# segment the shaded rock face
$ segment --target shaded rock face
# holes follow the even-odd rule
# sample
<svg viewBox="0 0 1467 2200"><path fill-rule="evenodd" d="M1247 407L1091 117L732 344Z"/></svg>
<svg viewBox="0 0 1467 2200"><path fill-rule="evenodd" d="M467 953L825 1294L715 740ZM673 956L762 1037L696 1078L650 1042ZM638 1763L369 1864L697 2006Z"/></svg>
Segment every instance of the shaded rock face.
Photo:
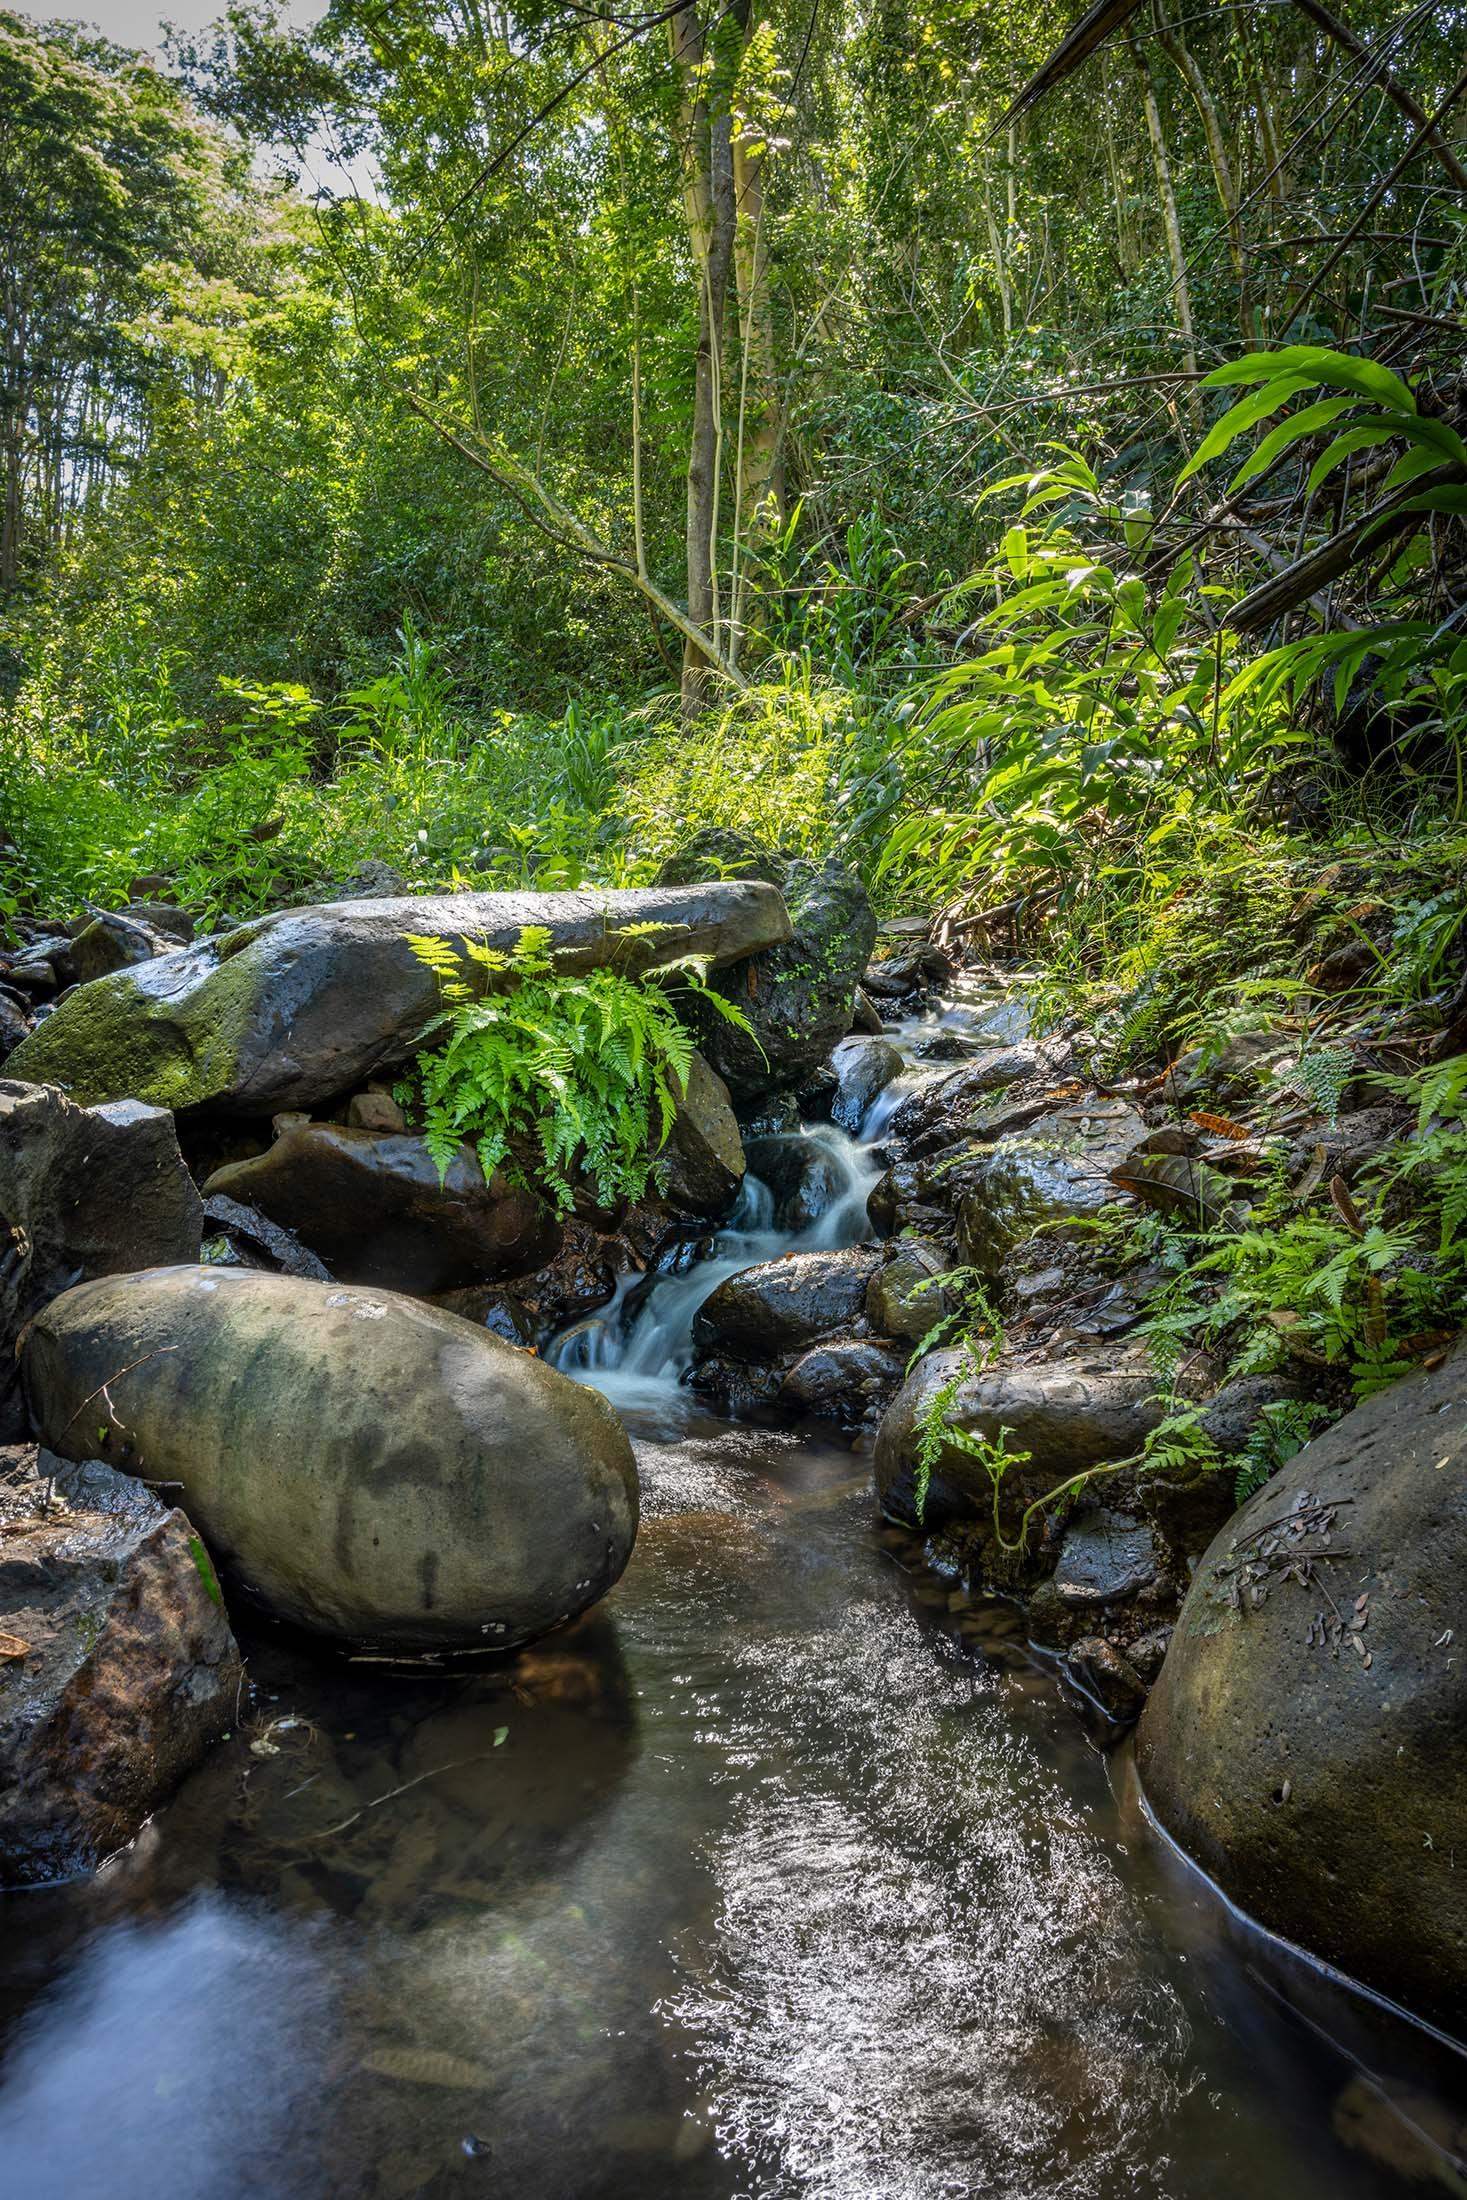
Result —
<svg viewBox="0 0 1467 2200"><path fill-rule="evenodd" d="M1467 1579L1467 1356L1461 1347L1440 1370L1417 1373L1368 1401L1306 1447L1217 1536L1199 1565L1138 1736L1138 1762L1149 1800L1166 1828L1239 1906L1270 1928L1459 2036L1467 2029L1467 1881L1459 1853L1467 1811L1467 1691L1462 1583Z"/></svg>
<svg viewBox="0 0 1467 2200"><path fill-rule="evenodd" d="M573 972L613 963L633 976L689 955L704 956L717 968L790 939L789 919L777 888L761 883L739 883L619 892L464 894L349 901L278 912L208 941L112 973L72 992L12 1057L14 1074L55 1083L85 1103L133 1095L166 1107L207 1106L245 1115L320 1102L355 1086L380 1065L406 1059L438 1005L437 981L408 945L411 934L511 949L526 925L547 927L557 968ZM623 938L623 928L646 923L662 928L647 937Z"/></svg>
<svg viewBox="0 0 1467 2200"><path fill-rule="evenodd" d="M1014 1532L1024 1507L1084 1468L1131 1456L1162 1416L1154 1369L1144 1353L1105 1347L1058 1362L977 1369L959 1347L933 1351L920 1362L886 1414L878 1436L874 1463L878 1494L883 1507L903 1522L914 1519L914 1478L924 1416L933 1409L934 1394L955 1376L962 1377L947 1407L945 1422L969 1438L995 1443L1004 1429L1009 1454L1027 1451L1032 1457L1003 1474L999 1516L1006 1534ZM924 1525L939 1526L956 1519L993 1520L993 1482L985 1466L950 1438L943 1440L931 1476L923 1516Z"/></svg>
<svg viewBox="0 0 1467 2200"><path fill-rule="evenodd" d="M961 1261L995 1275L1006 1253L1040 1224L1093 1215L1118 1195L1107 1175L1129 1156L1147 1133L1141 1115L1124 1101L1094 1097L1039 1116L1022 1130L1001 1136L987 1153L980 1153L964 1165L964 1193L958 1209L958 1242Z"/></svg>
<svg viewBox="0 0 1467 2200"><path fill-rule="evenodd" d="M856 1322L863 1313L867 1286L879 1256L864 1247L796 1254L754 1265L724 1280L704 1303L694 1320L694 1344L700 1352L723 1352L744 1361L760 1362L811 1344Z"/></svg>
<svg viewBox="0 0 1467 2200"><path fill-rule="evenodd" d="M76 981L83 984L175 950L180 945L178 936L162 929L142 917L107 913L94 919L79 932L71 944L70 959Z"/></svg>
<svg viewBox="0 0 1467 2200"><path fill-rule="evenodd" d="M1088 1506L1066 1525L1052 1575L1029 1599L1030 1630L1039 1642L1067 1644L1094 1632L1096 1619L1110 1607L1131 1603L1156 1588L1165 1566L1148 1523L1102 1505Z"/></svg>
<svg viewBox="0 0 1467 2200"><path fill-rule="evenodd" d="M745 1153L727 1087L699 1053L693 1055L687 1085L666 1143L654 1167L654 1179L661 1194L676 1211L716 1218L726 1213L736 1197L745 1173Z"/></svg>
<svg viewBox="0 0 1467 2200"><path fill-rule="evenodd" d="M888 1344L866 1339L839 1339L804 1351L785 1375L779 1393L779 1404L789 1410L853 1427L884 1408L902 1382L904 1355Z"/></svg>
<svg viewBox="0 0 1467 2200"><path fill-rule="evenodd" d="M309 1122L282 1134L264 1154L217 1170L205 1183L205 1195L244 1202L294 1234L341 1280L426 1293L523 1274L554 1256L561 1236L550 1210L533 1193L496 1170L487 1183L473 1147L462 1145L440 1186L437 1168L420 1138Z"/></svg>
<svg viewBox="0 0 1467 2200"><path fill-rule="evenodd" d="M834 1049L831 1064L839 1083L830 1108L831 1120L854 1136L876 1099L902 1072L905 1066L901 1053L889 1041L876 1037L843 1039Z"/></svg>
<svg viewBox="0 0 1467 2200"><path fill-rule="evenodd" d="M783 879L792 932L787 941L733 964L717 981L717 990L739 1007L751 1028L748 1032L728 1023L694 996L686 1010L700 1047L737 1100L802 1083L850 1028L854 995L875 935L875 919L861 879L832 860L823 869L802 861L788 865Z"/></svg>
<svg viewBox="0 0 1467 2200"><path fill-rule="evenodd" d="M34 1479L10 1494L0 1555L0 1626L11 1647L0 1661L0 1881L9 1886L46 1880L94 1866L125 1844L236 1717L244 1677L213 1570L198 1535L181 1512L163 1505L140 1483L96 1462L72 1469L42 1453L40 1476L57 1469L58 1505L46 1507L44 1480Z"/></svg>
<svg viewBox="0 0 1467 2200"><path fill-rule="evenodd" d="M508 1648L548 1631L602 1596L624 1569L637 1528L638 1490L633 1454L617 1417L598 1395L451 1313L399 1295L241 1271L182 1267L88 1283L54 1301L33 1323L23 1352L26 1389L44 1439L63 1454L97 1446L96 1429L81 1407L105 1382L112 1405L109 1447L120 1467L174 1484L220 1567L275 1615L340 1642L404 1653Z"/></svg>
<svg viewBox="0 0 1467 2200"><path fill-rule="evenodd" d="M53 1088L0 1079L0 1442L26 1433L16 1377L15 1339L25 1320L50 1298L80 1279L198 1258L204 1208L181 1158L171 1115L131 1100L83 1110Z"/></svg>
<svg viewBox="0 0 1467 2200"><path fill-rule="evenodd" d="M778 1228L795 1234L807 1229L827 1213L841 1193L844 1181L834 1157L817 1141L799 1131L756 1139L747 1147L748 1168L768 1189L774 1201L774 1221Z"/></svg>
<svg viewBox="0 0 1467 2200"><path fill-rule="evenodd" d="M954 1071L926 1079L900 1101L886 1128L886 1135L897 1145L911 1145L934 1132L950 1139L960 1135L976 1105L988 1095L1035 1074L1042 1061L1037 1050L1029 1047L1005 1047L986 1051Z"/></svg>

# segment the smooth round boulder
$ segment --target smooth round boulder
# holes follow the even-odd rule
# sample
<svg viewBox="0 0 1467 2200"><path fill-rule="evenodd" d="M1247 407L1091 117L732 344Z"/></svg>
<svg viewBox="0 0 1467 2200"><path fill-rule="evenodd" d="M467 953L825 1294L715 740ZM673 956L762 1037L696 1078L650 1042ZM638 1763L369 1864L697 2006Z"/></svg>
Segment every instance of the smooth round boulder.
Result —
<svg viewBox="0 0 1467 2200"><path fill-rule="evenodd" d="M1463 1583L1467 1578L1467 1351L1460 1347L1440 1369L1416 1373L1371 1398L1310 1443L1227 1523L1199 1563L1138 1735L1138 1765L1148 1800L1164 1826L1237 1905L1270 1929L1458 2036L1467 2031L1467 1870L1456 1860L1467 1818L1467 1673Z"/></svg>
<svg viewBox="0 0 1467 2200"><path fill-rule="evenodd" d="M544 1634L601 1598L624 1571L636 1535L639 1490L631 1444L603 1398L455 1314L389 1291L324 1284L254 1271L185 1266L101 1279L62 1294L31 1325L22 1362L31 1409L49 1447L71 1459L98 1455L160 1487L188 1512L226 1576L278 1617L344 1643L406 1654L508 1648Z"/></svg>

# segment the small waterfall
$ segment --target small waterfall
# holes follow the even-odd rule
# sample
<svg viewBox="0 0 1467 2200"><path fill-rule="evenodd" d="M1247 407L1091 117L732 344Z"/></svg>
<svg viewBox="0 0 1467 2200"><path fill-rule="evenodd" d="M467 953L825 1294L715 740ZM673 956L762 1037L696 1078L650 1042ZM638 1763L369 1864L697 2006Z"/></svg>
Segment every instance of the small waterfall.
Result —
<svg viewBox="0 0 1467 2200"><path fill-rule="evenodd" d="M743 1269L790 1253L833 1249L864 1241L871 1234L866 1202L883 1169L871 1147L829 1124L811 1124L788 1139L819 1149L835 1182L834 1196L818 1219L800 1231L776 1227L774 1196L767 1184L748 1174L728 1223L716 1236L711 1253L684 1273L651 1281L640 1275L623 1276L611 1301L567 1331L548 1348L547 1357L564 1372L601 1390L620 1410L653 1410L661 1417L687 1418L695 1404L680 1384L693 1359L692 1328L697 1311L720 1283ZM627 1300L640 1293L640 1305L628 1319Z"/></svg>

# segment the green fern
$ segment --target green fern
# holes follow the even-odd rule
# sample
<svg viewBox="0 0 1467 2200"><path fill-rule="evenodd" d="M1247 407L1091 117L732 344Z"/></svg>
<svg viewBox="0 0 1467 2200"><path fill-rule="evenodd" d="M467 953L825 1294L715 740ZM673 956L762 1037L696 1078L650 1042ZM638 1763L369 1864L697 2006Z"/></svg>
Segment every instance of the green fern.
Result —
<svg viewBox="0 0 1467 2200"><path fill-rule="evenodd" d="M486 1177L503 1166L514 1180L544 1188L558 1213L571 1209L577 1180L589 1179L602 1205L641 1196L686 1088L695 1046L665 990L632 981L609 967L569 976L554 970L549 931L526 926L512 954L470 940L461 948L437 938L413 936L412 950L438 979L444 1006L422 1036L442 1035L440 1045L420 1052L409 1088L421 1116L424 1141L442 1177L466 1140L474 1146ZM743 1013L706 987L703 966L686 960L677 966L684 990L696 992L730 1022L748 1030ZM485 992L488 980L509 981L502 991Z"/></svg>

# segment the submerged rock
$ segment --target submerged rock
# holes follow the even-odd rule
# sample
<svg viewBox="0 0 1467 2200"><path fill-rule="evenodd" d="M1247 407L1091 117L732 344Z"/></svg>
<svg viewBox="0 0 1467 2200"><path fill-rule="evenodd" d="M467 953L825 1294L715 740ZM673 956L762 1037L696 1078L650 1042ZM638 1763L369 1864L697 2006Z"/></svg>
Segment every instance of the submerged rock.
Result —
<svg viewBox="0 0 1467 2200"><path fill-rule="evenodd" d="M654 1166L654 1180L663 1197L678 1212L717 1218L727 1212L737 1195L745 1173L745 1153L726 1084L695 1051L685 1089L669 1136Z"/></svg>
<svg viewBox="0 0 1467 2200"><path fill-rule="evenodd" d="M1460 1348L1440 1370L1417 1373L1367 1401L1303 1449L1217 1535L1198 1568L1140 1730L1137 1757L1148 1797L1163 1824L1240 1907L1271 1929L1459 2036L1467 2027L1467 1877L1455 1856L1467 1818L1467 1664L1464 1660L1462 1584L1467 1575L1467 1352Z"/></svg>
<svg viewBox="0 0 1467 2200"><path fill-rule="evenodd" d="M600 1397L455 1315L395 1293L316 1284L256 1272L180 1267L86 1284L57 1298L33 1323L23 1352L26 1388L45 1441L72 1457L97 1447L97 1426L85 1403L109 1390L108 1448L120 1466L174 1486L223 1570L277 1616L342 1642L404 1653L507 1648L547 1632L603 1595L626 1566L639 1513L635 1463L620 1421Z"/></svg>
<svg viewBox="0 0 1467 2200"><path fill-rule="evenodd" d="M53 1088L0 1078L0 1256L12 1256L0 1265L0 1442L26 1434L17 1383L14 1341L28 1317L57 1293L84 1278L198 1259L204 1208L180 1155L171 1115L130 1100L84 1110Z"/></svg>
<svg viewBox="0 0 1467 2200"><path fill-rule="evenodd" d="M237 1715L244 1675L205 1546L182 1513L163 1504L141 1483L96 1462L73 1468L42 1453L38 1476L7 1487L0 1555L0 1878L7 1886L47 1880L96 1865L127 1842ZM45 1487L54 1468L58 1502L48 1505Z"/></svg>
<svg viewBox="0 0 1467 2200"><path fill-rule="evenodd" d="M263 1154L216 1170L205 1182L205 1197L225 1196L251 1205L300 1238L341 1280L427 1294L526 1273L553 1257L561 1241L558 1227L546 1203L498 1170L487 1181L473 1147L462 1145L443 1179L420 1137L307 1122L286 1131Z"/></svg>
<svg viewBox="0 0 1467 2200"><path fill-rule="evenodd" d="M767 1360L824 1338L858 1321L863 1312L867 1286L880 1255L868 1248L854 1247L840 1250L800 1253L753 1265L724 1280L704 1302L694 1320L694 1342L700 1351L722 1351L747 1361Z"/></svg>
<svg viewBox="0 0 1467 2200"><path fill-rule="evenodd" d="M415 934L512 950L525 926L547 927L556 968L572 972L612 964L635 975L696 955L719 967L790 939L789 918L777 889L759 882L617 892L479 893L346 901L274 913L204 942L121 970L74 990L11 1058L14 1074L57 1084L85 1103L131 1095L172 1108L203 1105L246 1115L311 1104L352 1089L377 1067L406 1059L439 1004L438 981L409 945ZM627 929L645 924L657 929L627 938Z"/></svg>

